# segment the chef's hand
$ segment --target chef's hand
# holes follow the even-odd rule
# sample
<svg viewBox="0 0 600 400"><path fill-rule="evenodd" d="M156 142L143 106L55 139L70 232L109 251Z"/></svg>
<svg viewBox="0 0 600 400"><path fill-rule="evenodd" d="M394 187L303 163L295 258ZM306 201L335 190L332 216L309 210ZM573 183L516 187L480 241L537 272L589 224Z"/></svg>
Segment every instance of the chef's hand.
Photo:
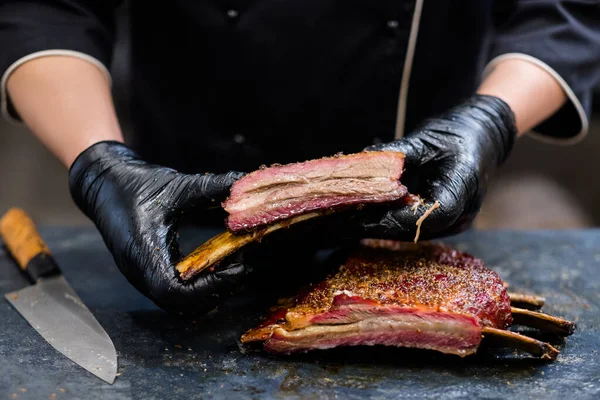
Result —
<svg viewBox="0 0 600 400"><path fill-rule="evenodd" d="M513 146L517 133L514 114L505 102L494 96L474 95L470 99L441 115L427 120L416 130L402 139L389 143L370 146L366 151L383 150L399 151L406 154L405 171L401 180L408 188L410 193L417 194L430 206L437 200L440 205L422 223L420 239L430 239L460 232L468 228L479 211L486 192L488 181L498 166L506 160ZM403 240L413 240L416 232L416 222L425 210L421 206L416 214L410 207L401 207L369 213L363 218L359 217L361 234L365 236Z"/></svg>
<svg viewBox="0 0 600 400"><path fill-rule="evenodd" d="M130 148L121 143L113 141L104 141L91 146L80 154L71 167L69 173L69 185L71 194L78 207L94 222L120 270L135 287L162 308L170 312L183 313L205 312L217 305L220 296L226 295L241 284L252 268L235 259L223 263L212 272L203 274L189 283L181 281L174 266L181 256L177 238L177 224L183 212L192 207L204 208L217 206L228 195L231 184L243 174L236 172L222 174L186 175L171 169L143 162Z"/></svg>

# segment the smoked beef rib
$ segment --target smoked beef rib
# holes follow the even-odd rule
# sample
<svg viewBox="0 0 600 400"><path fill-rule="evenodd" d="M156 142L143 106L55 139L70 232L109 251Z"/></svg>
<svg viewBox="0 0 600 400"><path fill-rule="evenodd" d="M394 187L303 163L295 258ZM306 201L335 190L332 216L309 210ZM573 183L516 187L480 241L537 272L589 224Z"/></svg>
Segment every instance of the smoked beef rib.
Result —
<svg viewBox="0 0 600 400"><path fill-rule="evenodd" d="M281 220L315 211L344 206L373 203L382 203L397 200L407 195L407 189L399 182L403 171L405 155L399 152L385 151L365 152L341 155L282 165L275 165L259 169L244 176L232 185L229 197L221 204L227 213L226 226L232 232L247 231L268 225Z"/></svg>
<svg viewBox="0 0 600 400"><path fill-rule="evenodd" d="M484 335L493 337L511 345L547 359L554 359L559 352L552 345L507 330L514 321L567 335L573 332L574 323L540 313L511 307L511 299L501 278L480 260L466 253L433 243L414 244L379 240L365 240L360 248L344 262L338 271L293 298L282 300L263 323L245 333L241 339L242 343L263 342L265 351L284 354L345 346L368 345L381 345L427 349L463 357L476 352ZM519 301L527 301L521 296Z"/></svg>

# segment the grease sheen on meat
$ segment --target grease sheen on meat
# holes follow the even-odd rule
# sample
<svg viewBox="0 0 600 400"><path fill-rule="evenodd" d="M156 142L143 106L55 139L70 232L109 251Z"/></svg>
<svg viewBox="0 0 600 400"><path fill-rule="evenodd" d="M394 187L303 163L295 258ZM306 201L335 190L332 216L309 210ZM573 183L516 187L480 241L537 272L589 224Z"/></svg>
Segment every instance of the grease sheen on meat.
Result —
<svg viewBox="0 0 600 400"><path fill-rule="evenodd" d="M233 232L248 230L312 211L347 205L388 202L400 199L407 194L407 189L399 181L403 171L405 157L403 153L378 151L336 156L283 165L276 165L254 171L235 182L230 191L230 196L223 204L223 208L228 212L227 225L228 229Z"/></svg>
<svg viewBox="0 0 600 400"><path fill-rule="evenodd" d="M481 332L482 326L505 329L512 323L510 301L502 281L496 273L486 268L482 261L468 254L436 244L424 243L418 245L388 241L370 241L369 246L362 247L345 262L336 273L279 306L263 324L246 332L242 338L242 342L264 341L265 350L276 353L286 353L355 345L383 345L422 348L463 356L476 352L482 337Z"/></svg>

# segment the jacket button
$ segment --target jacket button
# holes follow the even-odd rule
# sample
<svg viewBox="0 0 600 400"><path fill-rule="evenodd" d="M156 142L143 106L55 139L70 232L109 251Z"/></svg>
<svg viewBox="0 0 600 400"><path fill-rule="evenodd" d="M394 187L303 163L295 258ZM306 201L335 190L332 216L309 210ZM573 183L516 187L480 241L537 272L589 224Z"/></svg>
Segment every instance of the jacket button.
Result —
<svg viewBox="0 0 600 400"><path fill-rule="evenodd" d="M233 138L234 142L238 144L241 144L245 142L245 137L239 134L235 134Z"/></svg>
<svg viewBox="0 0 600 400"><path fill-rule="evenodd" d="M233 19L237 18L239 14L237 10L233 9L231 9L227 11L227 16L232 19Z"/></svg>

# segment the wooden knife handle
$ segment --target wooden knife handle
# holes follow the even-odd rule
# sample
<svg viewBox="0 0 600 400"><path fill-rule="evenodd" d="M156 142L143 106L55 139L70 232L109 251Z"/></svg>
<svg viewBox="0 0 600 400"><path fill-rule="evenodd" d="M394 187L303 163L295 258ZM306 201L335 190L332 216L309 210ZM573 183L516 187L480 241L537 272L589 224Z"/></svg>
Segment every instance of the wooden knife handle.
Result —
<svg viewBox="0 0 600 400"><path fill-rule="evenodd" d="M10 208L0 220L0 234L6 246L13 257L17 262L20 268L24 271L35 281L42 278L60 274L60 270L51 253L48 247L40 235L33 221L22 209L16 208Z"/></svg>

